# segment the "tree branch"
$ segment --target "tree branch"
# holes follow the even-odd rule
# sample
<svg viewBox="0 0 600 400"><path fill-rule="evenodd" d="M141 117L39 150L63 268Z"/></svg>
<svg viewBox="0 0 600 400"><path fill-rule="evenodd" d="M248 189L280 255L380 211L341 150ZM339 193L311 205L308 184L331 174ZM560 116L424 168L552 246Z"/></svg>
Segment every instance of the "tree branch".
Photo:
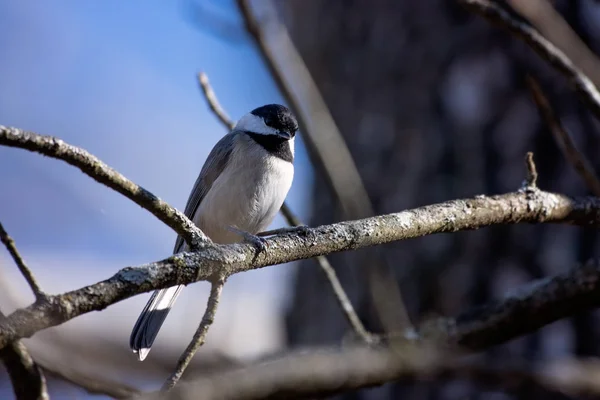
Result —
<svg viewBox="0 0 600 400"><path fill-rule="evenodd" d="M457 345L466 350L479 351L521 336L559 319L597 307L600 303L600 263L591 261L564 273L537 281L502 299L464 313L455 318L429 321L419 331L419 342L412 343L401 334L397 336L401 340L398 347L392 349L379 346L373 349L352 347L344 350L313 350L304 354L298 353L229 372L208 376L196 381L182 384L167 395L166 399L243 399L314 398L382 384L400 379L417 379L439 374L448 374L479 379L498 378L497 371L468 363L461 363L451 351L440 352L440 347L416 347L416 343L434 343ZM553 389L598 394L600 389L594 382L597 378L598 370L589 370L587 379L570 380L564 367L556 377L556 366L545 366L540 370L515 370L510 376Z"/></svg>
<svg viewBox="0 0 600 400"><path fill-rule="evenodd" d="M8 234L0 222L0 241L4 244L15 263L18 267L21 273L27 282L34 295L37 300L42 299L45 295L32 272L27 265L17 249L13 239Z"/></svg>
<svg viewBox="0 0 600 400"><path fill-rule="evenodd" d="M373 336L368 332L360 320L334 269L326 258L319 255L316 259L317 263L325 274L332 288L337 301L354 331L361 339L368 343L372 341ZM217 117L227 129L232 129L234 125L220 104L212 87L205 73L201 72L198 76L199 83L205 98L208 103L210 108ZM295 216L290 207L284 202L280 211L290 226L302 226L304 225L296 215Z"/></svg>
<svg viewBox="0 0 600 400"><path fill-rule="evenodd" d="M563 126L559 118L555 115L549 102L545 96L538 82L533 77L527 76L527 83L534 101L542 118L545 122L566 159L580 176L583 180L588 188L595 196L600 197L600 182L590 162L581 151L579 151L575 143L570 135Z"/></svg>
<svg viewBox="0 0 600 400"><path fill-rule="evenodd" d="M167 400L217 399L221 400L298 399L322 398L359 389L382 385L390 382L399 381L408 383L423 380L430 382L447 380L466 379L483 385L499 387L510 390L521 387L535 388L549 394L580 396L599 396L600 386L597 382L600 371L597 366L584 360L561 360L535 365L497 363L490 365L478 360L466 360L453 355L441 353L426 347L420 349L406 343L403 348L407 353L395 353L379 348L314 349L308 352L287 355L271 361L258 363L239 369L207 375L190 382L185 382L165 396L155 393L144 395L140 400L162 399Z"/></svg>
<svg viewBox="0 0 600 400"><path fill-rule="evenodd" d="M57 138L50 136L44 136L14 128L0 125L0 145L25 149L39 153L46 156L62 160L77 168L95 180L118 192L150 212L184 238L191 248L197 248L201 243L210 241L206 235L191 221L182 213L145 189L131 181L121 174L104 163L99 159L85 150L69 144Z"/></svg>
<svg viewBox="0 0 600 400"><path fill-rule="evenodd" d="M553 67L564 75L574 86L577 92L587 105L596 118L600 119L600 93L590 78L586 75L558 48L537 31L537 30L528 23L512 15L494 0L456 0L462 5L469 10L484 17L493 22L506 29L526 43Z"/></svg>
<svg viewBox="0 0 600 400"><path fill-rule="evenodd" d="M0 348L17 339L31 336L37 331L63 323L82 314L103 309L110 305L135 295L157 289L204 280L208 282L218 276L229 276L236 273L342 251L350 250L437 233L471 230L497 224L536 223L561 223L586 226L600 226L600 198L572 198L539 190L524 190L519 192L490 197L480 196L471 199L455 200L392 214L310 228L304 234L289 234L266 238L267 251L256 256L254 246L245 243L225 245L208 244L194 252L179 253L163 260L135 267L124 268L108 279L61 295L49 296L45 300L16 311L0 323Z"/></svg>
<svg viewBox="0 0 600 400"><path fill-rule="evenodd" d="M215 93L210 84L208 77L203 71L198 74L198 80L200 87L209 106L211 110L224 126L229 130L233 129L235 123L233 122L219 103Z"/></svg>
<svg viewBox="0 0 600 400"><path fill-rule="evenodd" d="M462 313L455 318L430 320L420 328L421 335L427 337L444 335L448 341L471 351L479 351L508 341L534 331L557 320L590 310L600 306L600 262L592 260L584 264L576 266L564 273L537 280L506 295L503 299L480 306Z"/></svg>
<svg viewBox="0 0 600 400"><path fill-rule="evenodd" d="M191 341L179 359L175 370L162 386L162 391L167 391L173 388L180 379L195 354L198 350L205 342L206 336L210 327L214 321L221 294L225 283L225 279L219 279L212 283L211 289L208 300L206 309L201 321Z"/></svg>
<svg viewBox="0 0 600 400"><path fill-rule="evenodd" d="M15 395L17 400L49 400L45 376L42 371L32 358L24 344L20 341L16 341L1 349L0 350L0 357L6 368L12 384ZM6 318L0 311L0 320Z"/></svg>

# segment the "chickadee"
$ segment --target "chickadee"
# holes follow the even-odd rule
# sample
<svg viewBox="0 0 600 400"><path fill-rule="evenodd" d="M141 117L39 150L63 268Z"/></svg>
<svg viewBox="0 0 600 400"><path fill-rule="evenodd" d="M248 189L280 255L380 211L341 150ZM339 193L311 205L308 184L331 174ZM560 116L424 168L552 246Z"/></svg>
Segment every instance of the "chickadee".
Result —
<svg viewBox="0 0 600 400"><path fill-rule="evenodd" d="M269 104L255 109L241 118L230 132L217 143L210 153L196 181L185 208L185 213L213 242L222 244L238 242L244 239L257 239L255 235L268 227L281 207L291 186L293 178L294 138L299 125L290 110L281 105ZM141 313L130 335L130 346L141 362L145 359L163 323L184 285L180 285L155 291ZM174 246L174 254L187 250L187 245L179 235Z"/></svg>

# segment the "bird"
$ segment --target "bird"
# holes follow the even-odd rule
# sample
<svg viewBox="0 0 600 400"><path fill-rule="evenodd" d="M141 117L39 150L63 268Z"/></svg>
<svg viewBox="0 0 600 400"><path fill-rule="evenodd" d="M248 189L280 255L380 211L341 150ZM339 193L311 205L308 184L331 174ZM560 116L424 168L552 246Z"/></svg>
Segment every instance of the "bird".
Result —
<svg viewBox="0 0 600 400"><path fill-rule="evenodd" d="M298 126L297 120L287 107L277 104L268 104L254 109L241 117L229 132L218 141L209 154L200 172L187 201L184 212L214 243L225 244L248 241L256 245L259 251L264 251L263 238L256 236L269 226L280 209L291 187L294 174L294 141ZM155 291L141 312L131 332L130 346L141 362L146 358L161 327L184 286L180 285ZM187 245L179 235L174 246L173 254L188 250Z"/></svg>

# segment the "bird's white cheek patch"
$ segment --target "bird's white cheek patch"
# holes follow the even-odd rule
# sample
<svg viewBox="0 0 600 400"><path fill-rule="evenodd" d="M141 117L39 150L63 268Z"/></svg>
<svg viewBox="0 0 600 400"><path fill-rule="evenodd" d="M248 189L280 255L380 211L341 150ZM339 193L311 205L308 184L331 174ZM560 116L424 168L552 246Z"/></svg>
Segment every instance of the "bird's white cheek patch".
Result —
<svg viewBox="0 0 600 400"><path fill-rule="evenodd" d="M252 114L248 113L241 118L236 124L234 129L244 131L260 134L267 135L277 135L277 130L268 126L264 123L263 119Z"/></svg>

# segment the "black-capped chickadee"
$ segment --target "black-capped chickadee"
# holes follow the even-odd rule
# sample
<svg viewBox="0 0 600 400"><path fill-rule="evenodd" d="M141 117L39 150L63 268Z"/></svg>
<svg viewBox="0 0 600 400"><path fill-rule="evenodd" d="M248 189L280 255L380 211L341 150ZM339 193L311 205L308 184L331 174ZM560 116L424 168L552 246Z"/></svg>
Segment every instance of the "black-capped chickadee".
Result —
<svg viewBox="0 0 600 400"><path fill-rule="evenodd" d="M238 242L244 238L243 233L254 235L266 229L282 206L293 181L294 138L299 125L289 109L281 105L269 104L255 109L241 118L229 133L219 140L210 153L191 192L185 208L185 213L213 242L222 244ZM155 291L141 313L130 335L130 346L141 362L145 359L165 319L184 285ZM185 251L187 246L181 237L177 237L173 253Z"/></svg>

